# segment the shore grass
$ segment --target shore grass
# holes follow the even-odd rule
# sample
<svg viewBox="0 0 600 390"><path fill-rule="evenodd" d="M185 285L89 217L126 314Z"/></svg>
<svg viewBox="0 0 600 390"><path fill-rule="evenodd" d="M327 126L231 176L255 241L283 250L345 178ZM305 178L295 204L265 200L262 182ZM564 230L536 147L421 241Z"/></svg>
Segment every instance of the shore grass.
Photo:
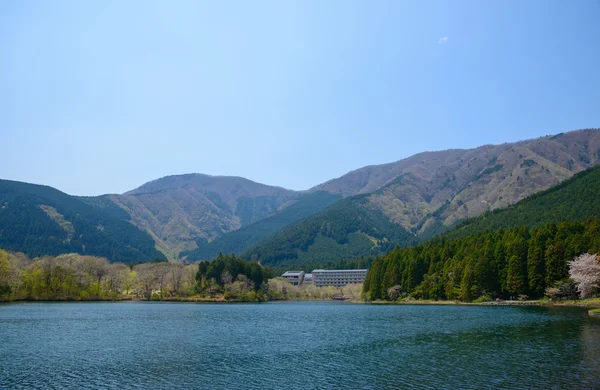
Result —
<svg viewBox="0 0 600 390"><path fill-rule="evenodd" d="M469 302L442 300L425 300L405 299L394 301L385 301L381 300L373 301L352 301L358 303L389 305L461 305L484 306L568 306L598 308L597 310L600 310L600 298L588 298L590 299L575 300L553 301L548 299L520 301L516 300L511 301L509 300L499 301Z"/></svg>

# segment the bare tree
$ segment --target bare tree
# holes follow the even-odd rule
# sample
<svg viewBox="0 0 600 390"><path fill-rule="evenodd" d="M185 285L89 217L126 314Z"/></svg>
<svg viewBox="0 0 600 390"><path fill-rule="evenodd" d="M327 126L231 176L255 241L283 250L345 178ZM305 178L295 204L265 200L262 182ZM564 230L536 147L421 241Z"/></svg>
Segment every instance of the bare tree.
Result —
<svg viewBox="0 0 600 390"><path fill-rule="evenodd" d="M126 275L129 271L129 267L122 263L111 263L108 268L108 272L106 278L106 283L109 291L114 291L120 293L122 290L123 285Z"/></svg>
<svg viewBox="0 0 600 390"><path fill-rule="evenodd" d="M225 285L230 284L232 283L233 279L233 278L230 272L226 270L222 273L220 278L222 283Z"/></svg>
<svg viewBox="0 0 600 390"><path fill-rule="evenodd" d="M575 283L582 299L588 298L592 296L595 289L599 287L600 283L600 263L596 254L592 255L587 253L575 258L569 262L569 274L571 278Z"/></svg>
<svg viewBox="0 0 600 390"><path fill-rule="evenodd" d="M197 263L193 264L188 264L185 266L184 275L183 287L185 291L191 291L194 287L196 283L196 277L198 270L199 267Z"/></svg>
<svg viewBox="0 0 600 390"><path fill-rule="evenodd" d="M144 263L138 265L134 267L134 270L138 276L138 295L149 300L152 296L152 292L157 284L157 280L156 275L154 268L154 264L150 263Z"/></svg>
<svg viewBox="0 0 600 390"><path fill-rule="evenodd" d="M176 263L170 263L169 282L171 286L173 291L178 294L183 290L184 277L185 273L185 267L183 263L178 262Z"/></svg>

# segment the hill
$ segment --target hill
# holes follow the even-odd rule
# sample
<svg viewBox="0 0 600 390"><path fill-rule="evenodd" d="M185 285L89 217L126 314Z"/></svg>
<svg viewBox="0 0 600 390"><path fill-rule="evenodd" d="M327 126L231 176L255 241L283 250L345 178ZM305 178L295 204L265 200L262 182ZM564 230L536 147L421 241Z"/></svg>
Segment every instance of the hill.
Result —
<svg viewBox="0 0 600 390"><path fill-rule="evenodd" d="M528 196L547 189L600 162L600 129L587 129L499 145L486 145L472 149L456 149L421 153L393 163L364 167L303 192L258 183L239 177L213 176L198 174L174 175L149 182L127 193L74 198L121 222L130 222L151 236L159 250L169 259L190 258L209 258L221 251L263 256L276 262L283 261L321 264L357 255L377 254L396 244L402 246L428 239L451 228L461 221L512 205ZM292 237L306 235L307 226L312 226L310 245L291 247L299 241ZM285 245L278 243L277 233L282 228L289 229L284 234L291 237ZM364 219L372 221L378 229L374 234L366 233ZM332 239L330 232L346 231L344 239ZM334 197L342 198L340 205L332 204ZM46 217L54 212L46 208ZM333 195L309 196L316 193ZM288 207L295 207L286 213Z"/></svg>
<svg viewBox="0 0 600 390"><path fill-rule="evenodd" d="M463 220L514 204L530 195L547 189L600 162L600 130L589 129L508 144L484 146L468 150L452 150L422 153L394 163L363 168L313 188L311 191L323 190L339 194L353 200L340 206L334 204L326 211L286 228L285 234L272 237L246 252L245 256L254 256L263 261L276 263L280 261L292 265L308 263L323 263L322 256L332 256L329 261L353 255L371 255L384 253L387 248L394 245L405 246L428 239L451 228ZM359 231L363 221L358 217L366 212L386 228L373 240L366 239L364 235L351 236L345 241L331 241L323 231ZM299 245L299 240L293 237L303 237L307 231L311 231L309 245ZM378 241L385 239L383 247ZM356 222L354 228L348 225ZM343 214L335 215L343 210Z"/></svg>
<svg viewBox="0 0 600 390"><path fill-rule="evenodd" d="M523 295L541 297L547 288L568 277L568 261L586 252L596 253L600 251L600 203L597 198L600 191L600 167L594 167L577 174L572 178L550 189L531 196L507 208L487 213L479 217L466 220L457 227L430 241L411 248L395 249L374 262L365 284L365 291L371 299L394 299L400 294L427 299L459 299L468 301L482 297L490 298Z"/></svg>
<svg viewBox="0 0 600 390"><path fill-rule="evenodd" d="M300 193L278 187L263 185L241 177L212 176L200 174L185 174L165 177L145 184L138 188L121 195L108 195L104 197L126 211L132 223L151 235L160 249L170 258L177 259L180 252L197 249L197 242L210 242L224 234L237 230L267 217L290 204L299 197ZM91 198L88 202L99 202Z"/></svg>
<svg viewBox="0 0 600 390"><path fill-rule="evenodd" d="M277 212L271 216L221 236L210 242L201 239L197 243L198 247L192 251L181 253L188 261L203 260L209 260L215 258L220 253L228 254L235 253L242 253L265 238L292 223L306 218L324 209L338 200L341 196L328 193L329 192L320 191L302 196L296 201L282 210Z"/></svg>
<svg viewBox="0 0 600 390"><path fill-rule="evenodd" d="M600 218L600 165L579 173L558 185L547 190L534 194L515 204L506 208L488 212L479 217L469 219L461 223L453 229L443 235L448 238L455 238L464 237L474 233L488 230L505 229L520 226L532 227L547 223L558 223L563 220L576 221L584 221L593 217Z"/></svg>
<svg viewBox="0 0 600 390"><path fill-rule="evenodd" d="M587 129L500 145L485 145L474 149L462 150L457 149L435 152L424 152L393 163L362 168L317 186L311 190L322 190L347 196L369 194L368 201L373 208L379 210L391 220L420 236L430 237L467 218L478 216L487 211L506 207L532 194L550 188L577 173L600 163L600 129Z"/></svg>
<svg viewBox="0 0 600 390"><path fill-rule="evenodd" d="M148 261L154 259L164 259L163 255L155 249L154 241L151 237L126 221L127 214L113 207L110 213L90 205L73 196L68 195L50 187L6 180L0 180L0 247L7 250L22 252L30 256L55 255L66 253L75 253L105 257L111 261L128 262Z"/></svg>
<svg viewBox="0 0 600 390"><path fill-rule="evenodd" d="M342 200L335 203L323 211L287 227L246 252L242 257L259 261L263 265L299 267L328 263L334 259L354 259L364 256L372 256L390 250L396 243L401 242L408 244L414 243L415 239L411 233L391 221L379 211L371 208L366 196L360 195Z"/></svg>

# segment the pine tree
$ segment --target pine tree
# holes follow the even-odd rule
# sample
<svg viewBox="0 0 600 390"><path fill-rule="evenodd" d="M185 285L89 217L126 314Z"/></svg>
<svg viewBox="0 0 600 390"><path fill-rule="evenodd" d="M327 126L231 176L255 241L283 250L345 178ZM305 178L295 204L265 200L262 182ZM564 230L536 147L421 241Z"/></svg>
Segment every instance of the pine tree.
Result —
<svg viewBox="0 0 600 390"><path fill-rule="evenodd" d="M537 231L530 242L528 253L527 264L529 287L531 292L537 296L542 296L545 290L546 286L544 275L545 275L544 248L544 240L541 232Z"/></svg>

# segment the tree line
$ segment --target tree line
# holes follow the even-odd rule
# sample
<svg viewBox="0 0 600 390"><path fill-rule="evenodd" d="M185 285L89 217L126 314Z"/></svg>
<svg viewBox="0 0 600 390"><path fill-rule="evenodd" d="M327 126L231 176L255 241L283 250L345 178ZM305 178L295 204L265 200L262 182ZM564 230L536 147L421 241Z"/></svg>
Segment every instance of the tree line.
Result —
<svg viewBox="0 0 600 390"><path fill-rule="evenodd" d="M571 294L576 289L569 275L569 261L582 254L600 252L600 219L595 218L584 222L571 222L549 223L532 228L521 226L508 229L501 228L472 234L464 238L452 239L442 236L429 242L408 248L396 248L384 256L374 259L363 286L363 293L368 300L394 300L405 296L419 299L472 301L499 298L523 297L540 298L548 291L560 295Z"/></svg>
<svg viewBox="0 0 600 390"><path fill-rule="evenodd" d="M140 264L133 266L122 263L110 263L106 258L80 255L75 253L56 256L44 256L31 259L23 253L10 253L0 250L0 300L104 300L129 298L150 299L160 299L170 297L185 297L196 293L196 276L198 264L188 264L160 261Z"/></svg>

